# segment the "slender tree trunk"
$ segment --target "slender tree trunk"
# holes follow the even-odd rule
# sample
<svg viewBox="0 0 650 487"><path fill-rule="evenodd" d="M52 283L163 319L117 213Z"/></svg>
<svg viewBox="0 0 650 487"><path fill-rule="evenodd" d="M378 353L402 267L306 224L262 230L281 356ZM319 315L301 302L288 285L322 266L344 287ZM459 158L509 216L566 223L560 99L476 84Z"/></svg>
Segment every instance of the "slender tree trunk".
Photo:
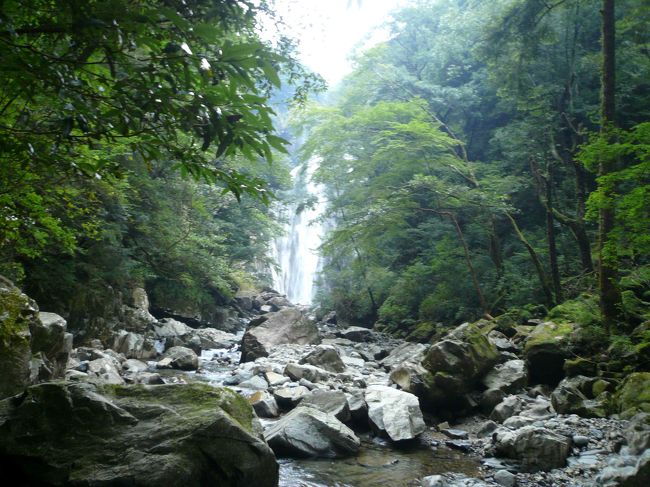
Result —
<svg viewBox="0 0 650 487"><path fill-rule="evenodd" d="M599 281L601 314L605 323L608 328L615 324L618 316L621 297L617 287L618 267L615 252L607 246L609 234L614 229L615 217L611 194L604 194L606 204L599 210ZM601 103L601 133L605 135L615 122L615 0L602 0L602 82ZM606 161L602 161L599 166L599 177L607 175L609 171Z"/></svg>
<svg viewBox="0 0 650 487"><path fill-rule="evenodd" d="M477 274L472 263L468 246L464 237L464 235L456 217L452 212L440 212L450 218L455 227L459 240L463 248L467 265L483 312L485 317L492 319L487 303L481 289Z"/></svg>
<svg viewBox="0 0 650 487"><path fill-rule="evenodd" d="M547 276L540 259L533 247L528 241L519 227L515 220L510 213L506 212L505 214L511 223L516 234L521 242L528 251L537 272L540 283L546 299L546 303L549 307L553 305L553 293Z"/></svg>
<svg viewBox="0 0 650 487"><path fill-rule="evenodd" d="M547 241L549 249L549 261L556 304L562 302L562 292L560 276L558 264L558 256L554 224L553 209L554 205L553 196L553 167L550 163L548 173L548 178L545 185L546 201L546 225Z"/></svg>
<svg viewBox="0 0 650 487"><path fill-rule="evenodd" d="M585 172L583 167L579 164L574 162L576 197L576 223L572 231L577 241L583 268L586 272L591 272L594 270L591 252L591 244L587 233L585 224L586 202L586 197Z"/></svg>

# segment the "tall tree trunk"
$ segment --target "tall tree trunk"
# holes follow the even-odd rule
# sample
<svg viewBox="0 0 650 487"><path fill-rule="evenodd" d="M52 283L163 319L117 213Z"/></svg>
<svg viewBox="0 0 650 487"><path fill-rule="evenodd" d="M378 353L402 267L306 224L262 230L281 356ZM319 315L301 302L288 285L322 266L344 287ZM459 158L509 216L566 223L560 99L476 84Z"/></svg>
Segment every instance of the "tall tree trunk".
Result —
<svg viewBox="0 0 650 487"><path fill-rule="evenodd" d="M618 267L615 253L607 245L609 235L614 227L615 217L611 194L605 194L605 204L599 211L599 284L601 313L606 326L611 327L616 321L619 314L619 305L621 301L621 297L617 287ZM603 0L602 7L602 82L601 103L601 134L606 135L608 131L615 123L615 0ZM606 161L601 161L599 168L599 177L606 176L609 171Z"/></svg>

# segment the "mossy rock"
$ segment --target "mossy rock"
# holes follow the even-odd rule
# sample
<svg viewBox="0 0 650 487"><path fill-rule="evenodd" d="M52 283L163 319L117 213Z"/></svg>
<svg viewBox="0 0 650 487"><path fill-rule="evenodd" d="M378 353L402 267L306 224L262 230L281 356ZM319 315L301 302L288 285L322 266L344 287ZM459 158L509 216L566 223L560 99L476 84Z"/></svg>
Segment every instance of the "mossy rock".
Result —
<svg viewBox="0 0 650 487"><path fill-rule="evenodd" d="M570 339L574 331L574 325L570 323L559 323L547 322L536 326L534 330L529 334L524 346L524 354L527 362L531 384L540 383L555 386L565 376L564 367L565 360L570 356Z"/></svg>
<svg viewBox="0 0 650 487"><path fill-rule="evenodd" d="M140 385L122 386L79 383L52 382L29 387L24 394L0 402L0 463L5 474L13 473L28 484L67 485L96 485L189 486L213 485L228 486L276 486L278 479L278 466L273 454L264 441L256 434L253 411L246 400L231 390L198 384L144 386Z"/></svg>
<svg viewBox="0 0 650 487"><path fill-rule="evenodd" d="M639 412L650 413L650 372L637 372L629 375L623 382L617 390L614 396L614 402L619 412L626 417L630 417Z"/></svg>
<svg viewBox="0 0 650 487"><path fill-rule="evenodd" d="M413 330L407 335L406 340L412 342L426 343L430 341L438 332L438 327L435 323L426 322L417 324Z"/></svg>
<svg viewBox="0 0 650 487"><path fill-rule="evenodd" d="M486 338L485 333L489 328L481 329L481 323L461 325L444 337L444 339L432 345L427 352L422 364L427 371L423 377L424 387L421 399L425 407L433 410L439 415L459 415L465 412L470 403L467 398L468 394L475 390L483 376L496 364L499 358L498 349Z"/></svg>
<svg viewBox="0 0 650 487"><path fill-rule="evenodd" d="M567 377L574 377L579 375L588 376L592 376L596 375L597 371L597 364L593 361L582 357L578 357L574 359L569 359L565 360L564 365L564 369Z"/></svg>
<svg viewBox="0 0 650 487"><path fill-rule="evenodd" d="M588 294L584 294L575 299L566 301L550 310L547 319L557 323L575 323L584 326L595 324L600 322L600 314L598 302L598 297Z"/></svg>
<svg viewBox="0 0 650 487"><path fill-rule="evenodd" d="M38 320L38 309L34 302L8 281L0 277L0 399L19 393L30 383L30 370L31 350L30 345L32 324Z"/></svg>

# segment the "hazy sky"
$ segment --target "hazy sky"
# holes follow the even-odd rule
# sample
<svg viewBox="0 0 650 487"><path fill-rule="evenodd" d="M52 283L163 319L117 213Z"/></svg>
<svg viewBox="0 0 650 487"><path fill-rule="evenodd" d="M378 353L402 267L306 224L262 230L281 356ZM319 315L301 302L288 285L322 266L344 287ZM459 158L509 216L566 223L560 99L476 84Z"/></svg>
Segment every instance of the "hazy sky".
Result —
<svg viewBox="0 0 650 487"><path fill-rule="evenodd" d="M306 65L323 76L333 86L346 74L352 69L347 57L360 41L365 41L373 28L380 25L386 21L391 10L405 4L407 0L276 0L277 9L299 42L301 58ZM375 43L386 38L386 33L374 33L369 43Z"/></svg>

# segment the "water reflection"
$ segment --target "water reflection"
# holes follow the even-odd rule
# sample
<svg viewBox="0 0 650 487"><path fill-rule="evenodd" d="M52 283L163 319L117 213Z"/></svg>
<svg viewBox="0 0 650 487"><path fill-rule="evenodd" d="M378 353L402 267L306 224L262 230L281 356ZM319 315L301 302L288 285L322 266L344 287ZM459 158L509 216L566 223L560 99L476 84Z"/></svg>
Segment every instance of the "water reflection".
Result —
<svg viewBox="0 0 650 487"><path fill-rule="evenodd" d="M280 487L374 487L378 486L397 487L419 485L418 480L429 475L456 472L475 477L479 476L479 459L444 447L433 449L427 447L415 446L405 449L395 449L385 443L372 442L369 436L363 436L361 453L355 458L334 460L328 459L280 459Z"/></svg>

